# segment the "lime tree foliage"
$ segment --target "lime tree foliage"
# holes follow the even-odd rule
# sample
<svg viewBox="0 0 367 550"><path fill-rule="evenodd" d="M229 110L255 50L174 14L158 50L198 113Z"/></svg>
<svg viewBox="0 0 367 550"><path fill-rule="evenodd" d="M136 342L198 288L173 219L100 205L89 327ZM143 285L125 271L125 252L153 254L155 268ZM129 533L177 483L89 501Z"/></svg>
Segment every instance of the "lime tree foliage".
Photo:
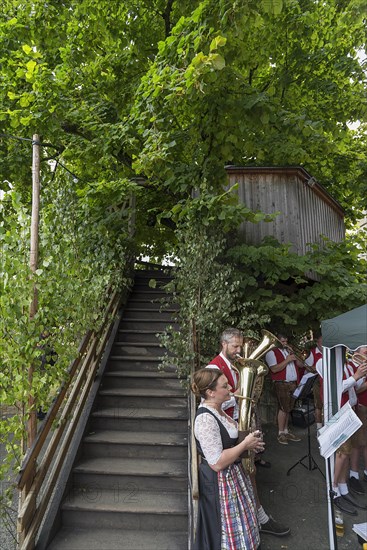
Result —
<svg viewBox="0 0 367 550"><path fill-rule="evenodd" d="M3 329L23 351L37 356L40 335L45 330L51 339L55 327L65 339L72 324L78 334L89 324L87 308L108 281L126 247L132 255L147 254L160 260L165 254L173 255L180 267L174 280L182 298L180 321L187 323L178 352L195 353L196 365L206 360L223 325L242 323L243 328L258 330L272 320L292 327L310 314L309 323L327 311L330 303L344 310L360 299L357 288L362 271L355 246L346 243L311 251L306 261L292 256L287 248L269 242L258 248L226 247L224 241L242 220L261 221L265 216L234 204L222 191L226 184L225 165L303 165L345 207L348 225L352 225L366 206L366 101L365 62L360 54L365 45L365 0L336 1L296 0L126 0L120 3L109 0L3 0L0 18L0 62L1 66L0 109L0 185L8 191L9 181L17 199L10 199L10 213L3 214L3 249L13 248L24 269L15 271L6 252L3 266L5 295L4 314L11 329ZM33 281L27 275L26 228L19 229L18 204L29 223L31 139L34 133L41 135L43 189L49 189L43 214L42 259L37 277L40 305L37 324L27 321L27 308ZM279 284L292 279L301 283L294 297L279 290ZM306 271L318 272L321 281L312 285L302 282ZM213 321L214 303L224 308L227 301L229 311ZM65 309L72 299L79 318L69 318ZM7 352L6 364L17 363L15 345ZM134 219L134 239L126 241L126 226ZM63 346L60 342L55 370L62 369ZM34 356L19 360L19 368L35 360ZM22 311L22 317L16 317L11 307Z"/></svg>
<svg viewBox="0 0 367 550"><path fill-rule="evenodd" d="M205 186L214 192L224 183L224 164L269 165L304 165L347 210L350 220L359 213L365 203L366 147L365 131L366 111L365 71L359 53L365 46L365 0L338 1L292 0L204 0L127 0L120 2L105 0L60 0L41 1L3 0L0 33L2 78L0 119L5 133L28 138L36 131L55 147L47 149L49 156L55 156L85 181L110 181L120 185L124 178L145 177L149 182L145 190L143 214L150 210L146 235L152 235L156 214L195 188ZM29 188L29 151L26 143L2 137L1 173L4 178L15 182L25 194ZM348 124L359 122L359 130L352 130Z"/></svg>

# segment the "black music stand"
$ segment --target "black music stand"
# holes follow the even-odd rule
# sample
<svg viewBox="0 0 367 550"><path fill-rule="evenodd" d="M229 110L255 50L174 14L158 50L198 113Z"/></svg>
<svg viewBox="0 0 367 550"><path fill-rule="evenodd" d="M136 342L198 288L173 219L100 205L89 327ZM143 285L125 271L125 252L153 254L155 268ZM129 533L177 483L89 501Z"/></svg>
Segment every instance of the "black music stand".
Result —
<svg viewBox="0 0 367 550"><path fill-rule="evenodd" d="M318 469L324 478L325 480L325 475L321 470L314 459L311 452L311 444L310 425L309 418L310 412L310 408L309 404L312 397L310 394L315 381L318 376L314 376L307 379L303 386L300 386L295 390L297 399L307 400L307 419L308 441L308 453L295 463L292 467L287 470L287 476L289 476L291 471L298 465L301 465L310 471ZM302 462L306 459L308 459L308 466Z"/></svg>

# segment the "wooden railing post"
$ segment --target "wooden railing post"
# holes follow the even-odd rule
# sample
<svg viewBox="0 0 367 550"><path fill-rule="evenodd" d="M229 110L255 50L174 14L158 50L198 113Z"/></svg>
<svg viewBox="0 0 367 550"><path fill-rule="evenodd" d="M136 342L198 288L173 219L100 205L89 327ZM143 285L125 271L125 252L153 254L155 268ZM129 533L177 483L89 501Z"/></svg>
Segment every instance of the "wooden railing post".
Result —
<svg viewBox="0 0 367 550"><path fill-rule="evenodd" d="M40 139L38 134L34 134L32 140L32 206L30 236L30 255L29 264L31 275L35 273L38 267L39 241L39 220L40 198ZM23 489L19 492L19 510L21 509L26 499L29 498L29 513L22 523L17 522L17 539L19 547L23 544L27 530L31 522L36 510L36 494L31 494L30 492L36 473L36 462L33 462L31 472L26 484ZM35 368L36 368L34 363L28 367L28 383L29 391L27 417L27 442L26 446L29 450L36 438L37 430L37 423L36 406L33 388L33 379ZM33 284L33 292L29 312L30 321L34 318L38 309L38 293L36 283Z"/></svg>

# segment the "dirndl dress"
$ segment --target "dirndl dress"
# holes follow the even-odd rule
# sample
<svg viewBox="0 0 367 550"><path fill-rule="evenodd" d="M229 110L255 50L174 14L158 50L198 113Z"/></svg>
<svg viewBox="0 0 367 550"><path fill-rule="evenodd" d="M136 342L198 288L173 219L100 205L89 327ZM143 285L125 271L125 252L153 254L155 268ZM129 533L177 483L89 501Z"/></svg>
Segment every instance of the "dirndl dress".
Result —
<svg viewBox="0 0 367 550"><path fill-rule="evenodd" d="M198 519L193 550L256 550L260 544L260 539L257 516L256 504L251 481L243 469L240 459L235 463L220 471L216 472L211 468L202 453L200 442L196 439L198 451L202 458L199 468L199 500ZM200 407L197 412L196 418L199 414L210 413L217 421L222 441L223 449L232 448L237 442L237 438L231 438L227 430L220 420L208 408Z"/></svg>

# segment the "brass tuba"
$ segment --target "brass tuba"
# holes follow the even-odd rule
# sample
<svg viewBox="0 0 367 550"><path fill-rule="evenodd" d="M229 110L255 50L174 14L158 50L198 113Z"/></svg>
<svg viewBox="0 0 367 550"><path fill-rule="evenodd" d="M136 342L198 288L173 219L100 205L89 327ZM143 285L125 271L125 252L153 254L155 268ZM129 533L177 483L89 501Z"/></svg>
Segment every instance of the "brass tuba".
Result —
<svg viewBox="0 0 367 550"><path fill-rule="evenodd" d="M251 351L251 343L246 339L244 347L245 354L249 353L248 357L237 356L235 366L239 374L239 415L238 428L241 433L239 437L244 437L249 431L253 429L254 417L254 408L260 396L262 389L264 377L269 371L268 367L258 359L261 357L276 345L279 341L270 331L262 330L263 338L259 345ZM253 473L255 469L254 462L254 453L249 451L243 460L243 465L248 473Z"/></svg>

